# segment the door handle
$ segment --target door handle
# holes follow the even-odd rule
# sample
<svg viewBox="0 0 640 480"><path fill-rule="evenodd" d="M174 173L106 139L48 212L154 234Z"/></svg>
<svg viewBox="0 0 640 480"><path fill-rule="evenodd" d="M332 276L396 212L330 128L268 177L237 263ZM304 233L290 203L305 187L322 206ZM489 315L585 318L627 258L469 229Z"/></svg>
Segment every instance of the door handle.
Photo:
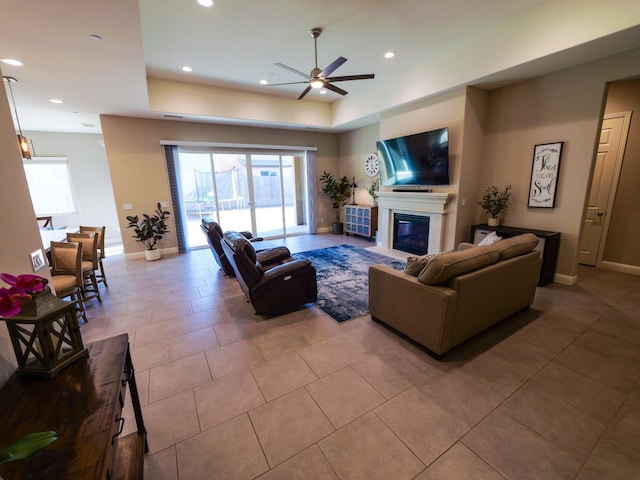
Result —
<svg viewBox="0 0 640 480"><path fill-rule="evenodd" d="M605 214L602 212L597 212L597 216L601 217L602 216Z"/></svg>

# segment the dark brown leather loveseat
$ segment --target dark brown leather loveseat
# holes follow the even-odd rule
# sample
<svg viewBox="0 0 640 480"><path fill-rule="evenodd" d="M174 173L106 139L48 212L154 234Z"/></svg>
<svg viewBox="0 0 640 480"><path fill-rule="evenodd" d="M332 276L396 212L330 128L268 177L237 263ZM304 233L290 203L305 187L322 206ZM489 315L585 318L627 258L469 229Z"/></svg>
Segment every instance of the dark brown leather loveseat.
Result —
<svg viewBox="0 0 640 480"><path fill-rule="evenodd" d="M228 231L223 236L222 247L225 255L234 270L235 276L247 298L252 304L257 314L265 316L274 316L289 312L304 304L317 301L317 292L316 271L310 260L305 259L295 260L291 258L290 251L285 247L278 247L262 251L256 253L254 247L250 241L240 233L233 231Z"/></svg>

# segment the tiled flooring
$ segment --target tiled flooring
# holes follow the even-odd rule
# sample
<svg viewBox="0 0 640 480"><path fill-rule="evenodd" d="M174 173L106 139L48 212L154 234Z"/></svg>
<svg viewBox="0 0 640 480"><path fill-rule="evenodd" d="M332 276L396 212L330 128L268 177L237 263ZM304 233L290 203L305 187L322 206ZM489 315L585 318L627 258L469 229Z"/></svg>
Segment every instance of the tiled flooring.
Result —
<svg viewBox="0 0 640 480"><path fill-rule="evenodd" d="M640 474L640 277L580 267L579 284L573 287L555 285L539 288L532 308L513 317L448 353L440 363L366 316L339 324L312 306L270 320L256 316L233 278L224 277L207 249L183 255L168 256L157 262L125 261L122 256L106 258L109 286L101 306L94 302L88 311L90 322L80 328L85 342L124 332L129 333L151 451L145 462L145 478L154 480L273 479L638 479ZM368 247L368 242L343 236L319 235L293 238L286 242L293 252L344 243Z"/></svg>

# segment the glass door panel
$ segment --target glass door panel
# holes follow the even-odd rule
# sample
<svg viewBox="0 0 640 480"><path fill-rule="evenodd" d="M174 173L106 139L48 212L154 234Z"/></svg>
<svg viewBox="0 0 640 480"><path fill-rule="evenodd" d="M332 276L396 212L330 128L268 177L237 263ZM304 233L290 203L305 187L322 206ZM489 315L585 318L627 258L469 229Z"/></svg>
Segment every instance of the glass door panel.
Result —
<svg viewBox="0 0 640 480"><path fill-rule="evenodd" d="M247 173L247 159L245 154L222 154L215 153L211 156L215 172L214 181L214 192L220 224L224 231L232 230L239 231L253 231L253 227L249 186L249 179Z"/></svg>
<svg viewBox="0 0 640 480"><path fill-rule="evenodd" d="M178 178L180 183L181 203L183 215L186 220L186 242L189 248L195 248L207 245L207 240L199 225L203 216L210 216L216 219L217 215L213 192L213 186L210 153L186 153L180 152L179 157L179 173Z"/></svg>
<svg viewBox="0 0 640 480"><path fill-rule="evenodd" d="M284 236L283 203L282 170L279 155L251 154L251 164L253 187L254 209L255 213L257 234L262 237Z"/></svg>

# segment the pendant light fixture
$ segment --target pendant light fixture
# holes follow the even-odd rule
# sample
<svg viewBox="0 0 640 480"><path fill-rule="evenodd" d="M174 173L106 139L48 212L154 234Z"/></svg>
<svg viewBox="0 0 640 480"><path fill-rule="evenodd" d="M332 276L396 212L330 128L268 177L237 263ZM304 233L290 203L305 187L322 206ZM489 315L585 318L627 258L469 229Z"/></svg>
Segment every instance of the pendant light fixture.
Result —
<svg viewBox="0 0 640 480"><path fill-rule="evenodd" d="M23 136L18 115L17 109L13 92L11 84L18 81L13 77L7 76L3 76L3 79L8 83L9 89L10 94L13 105L15 115L18 128L18 133L17 137L19 146L23 159L31 159L31 151L29 145L28 139Z"/></svg>

